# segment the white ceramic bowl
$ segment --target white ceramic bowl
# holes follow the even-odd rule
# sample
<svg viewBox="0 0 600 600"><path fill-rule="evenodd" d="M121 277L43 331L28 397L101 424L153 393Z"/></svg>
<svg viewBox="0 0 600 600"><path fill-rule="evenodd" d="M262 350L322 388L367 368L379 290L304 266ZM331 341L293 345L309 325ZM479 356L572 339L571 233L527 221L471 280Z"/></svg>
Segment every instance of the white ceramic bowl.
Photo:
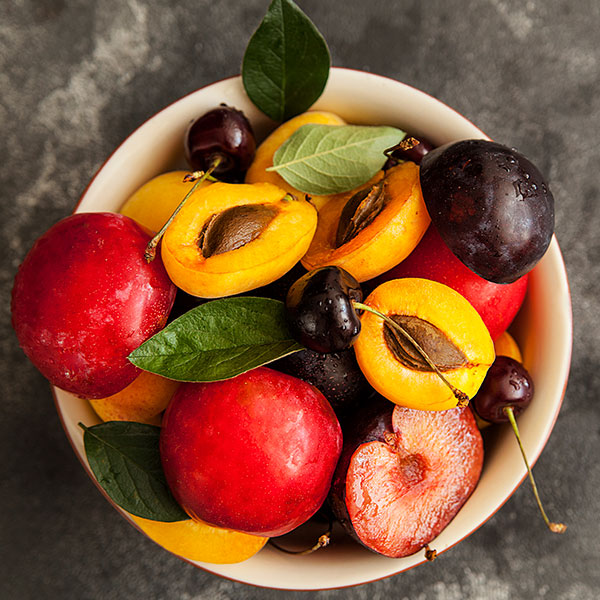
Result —
<svg viewBox="0 0 600 600"><path fill-rule="evenodd" d="M566 272L557 241L553 239L547 253L531 274L527 299L513 329L523 351L525 364L534 379L536 390L534 402L519 419L524 446L532 463L539 457L559 412L569 371L572 342L572 313ZM155 175L183 165L182 138L187 125L193 119L223 102L243 110L253 124L258 137L262 138L274 125L251 104L244 91L239 76L215 83L188 95L152 117L127 138L100 169L83 195L76 211L117 211L132 192ZM464 138L485 138L484 133L455 111L424 93L394 80L363 72L336 68L332 70L326 89L314 108L333 111L350 123L392 125L427 138L437 145ZM424 552L402 559L391 559L372 553L340 534L329 547L303 557L286 555L268 546L246 562L230 565L192 564L225 577L251 584L282 589L313 590L355 585L393 575L424 562ZM477 488L453 521L430 545L440 553L467 537L497 511L525 478L526 471L512 432L506 427L500 429L487 449L483 472ZM91 426L99 421L87 403L59 390L55 390L56 404L67 435L82 463L92 478L85 456L79 421ZM314 533L306 539L306 545L314 543Z"/></svg>

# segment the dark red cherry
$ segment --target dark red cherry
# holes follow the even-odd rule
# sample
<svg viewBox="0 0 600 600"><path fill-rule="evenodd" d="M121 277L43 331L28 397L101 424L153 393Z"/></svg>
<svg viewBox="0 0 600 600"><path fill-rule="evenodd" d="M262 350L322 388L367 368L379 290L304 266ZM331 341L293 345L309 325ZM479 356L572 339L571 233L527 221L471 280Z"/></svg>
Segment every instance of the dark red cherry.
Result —
<svg viewBox="0 0 600 600"><path fill-rule="evenodd" d="M214 176L225 181L236 182L242 180L245 172L251 164L255 153L256 143L252 127L243 113L236 109L223 104L191 122L185 136L185 147L186 157L193 170L207 171L218 159L219 164L213 172Z"/></svg>
<svg viewBox="0 0 600 600"><path fill-rule="evenodd" d="M361 323L352 303L362 301L362 293L360 285L352 275L343 269L333 266L327 266L310 271L295 282L289 290L286 299L286 314L291 333L297 340L309 349L322 353L339 352L350 347L360 332Z"/></svg>
<svg viewBox="0 0 600 600"><path fill-rule="evenodd" d="M416 164L420 164L424 156L434 148L433 144L424 138L420 138L406 137L390 155L392 158L400 160L416 162Z"/></svg>
<svg viewBox="0 0 600 600"><path fill-rule="evenodd" d="M533 397L534 389L532 378L522 364L508 356L498 356L489 369L480 389L471 401L472 406L475 411L482 419L494 423L508 422L509 418L504 410L507 407L512 407L515 416L521 413L530 403Z"/></svg>

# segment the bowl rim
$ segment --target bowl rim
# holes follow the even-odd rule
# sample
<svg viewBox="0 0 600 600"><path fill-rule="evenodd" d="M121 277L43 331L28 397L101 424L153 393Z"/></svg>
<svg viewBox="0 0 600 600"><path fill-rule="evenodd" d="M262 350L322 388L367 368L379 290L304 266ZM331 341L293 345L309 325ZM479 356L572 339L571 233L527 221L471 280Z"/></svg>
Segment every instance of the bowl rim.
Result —
<svg viewBox="0 0 600 600"><path fill-rule="evenodd" d="M560 397L546 433L534 454L528 456L530 467L534 466L546 445L558 418L567 388L572 359L573 343L573 317L571 292L564 259L555 234L553 234L551 245L555 246L560 273L566 285L566 299L568 306L565 316L566 320L564 324L567 333L568 345L565 363L566 369ZM421 565L428 560L423 558L417 562L381 576L351 583L326 587L288 587L282 588L238 579L228 574L217 573L209 567L171 552L154 542L167 552L199 569L225 579L259 588L264 588L285 591L313 591L343 589L383 580ZM132 130L110 153L97 169L87 184L74 207L71 214L76 212L99 175L114 156L135 134L152 120L182 101L201 92L206 89L228 81L241 79L241 75L232 75L209 83L174 100L153 114ZM415 87L387 76L347 67L331 67L330 75L345 72L390 82L430 100L453 113L480 133L482 137L488 140L492 139L466 117L453 108L434 96ZM80 454L68 429L56 388L50 384L51 392L61 425L74 452L89 477L105 498L129 524L148 537L146 533L129 517L127 513L112 500L97 481L84 457ZM517 483L490 514L473 526L461 537L438 552L441 554L452 548L471 535L493 517L513 495L528 476L526 471ZM319 110L317 107L308 110Z"/></svg>

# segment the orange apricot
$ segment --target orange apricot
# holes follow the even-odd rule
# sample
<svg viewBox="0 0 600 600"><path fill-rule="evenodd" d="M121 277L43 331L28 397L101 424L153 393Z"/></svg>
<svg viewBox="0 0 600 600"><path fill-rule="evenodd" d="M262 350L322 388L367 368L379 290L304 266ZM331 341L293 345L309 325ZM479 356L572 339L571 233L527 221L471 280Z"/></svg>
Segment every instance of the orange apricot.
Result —
<svg viewBox="0 0 600 600"><path fill-rule="evenodd" d="M111 396L101 399L91 399L90 403L93 409L103 421L133 421L155 425L161 425L161 414L166 408L170 400L181 383L143 370L134 381L121 391Z"/></svg>
<svg viewBox="0 0 600 600"><path fill-rule="evenodd" d="M184 521L170 522L154 521L130 515L140 529L153 540L168 551L189 560L218 564L229 564L241 562L256 554L267 542L269 538L257 536L213 526L198 520L189 519Z"/></svg>
<svg viewBox="0 0 600 600"><path fill-rule="evenodd" d="M496 356L507 356L522 364L523 361L522 354L518 345L514 338L505 330L494 342Z"/></svg>
<svg viewBox="0 0 600 600"><path fill-rule="evenodd" d="M313 237L317 222L317 211L308 201L296 197L269 183L245 184L229 184L218 182L202 189L192 195L167 229L162 240L162 258L167 272L176 285L191 295L207 298L223 297L251 290L275 281L293 267L305 253Z"/></svg>
<svg viewBox="0 0 600 600"><path fill-rule="evenodd" d="M406 258L419 242L431 222L422 196L419 180L419 168L415 163L405 162L391 169L386 173L380 172L371 183L357 191L350 192L332 200L321 209L316 234L301 264L308 270L329 265L339 266L349 272L360 282L371 279L385 272Z"/></svg>
<svg viewBox="0 0 600 600"><path fill-rule="evenodd" d="M149 230L153 232L159 231L177 207L181 201L194 185L194 181L185 182L184 178L188 171L179 170L167 172L159 175L144 184L133 193L126 201L119 212L130 217ZM205 181L199 187L208 186L211 182Z"/></svg>
<svg viewBox="0 0 600 600"><path fill-rule="evenodd" d="M282 124L269 135L258 147L253 161L246 174L245 183L257 183L262 182L271 183L299 197L304 197L304 194L289 184L276 171L267 171L267 168L272 167L274 154L283 143L298 129L302 126L308 124L344 125L345 121L333 113L322 111L309 111L299 115ZM340 196L338 195L311 196L310 201L319 209L331 199Z"/></svg>
<svg viewBox="0 0 600 600"><path fill-rule="evenodd" d="M451 385L471 398L475 395L495 357L493 342L486 327L478 313L464 297L447 286L426 279L407 278L387 281L376 288L363 303L387 316L409 333ZM457 397L436 372L429 365L411 342L379 316L365 311L361 317L361 332L354 345L357 361L368 382L382 395L398 405L421 410L444 410L458 406Z"/></svg>

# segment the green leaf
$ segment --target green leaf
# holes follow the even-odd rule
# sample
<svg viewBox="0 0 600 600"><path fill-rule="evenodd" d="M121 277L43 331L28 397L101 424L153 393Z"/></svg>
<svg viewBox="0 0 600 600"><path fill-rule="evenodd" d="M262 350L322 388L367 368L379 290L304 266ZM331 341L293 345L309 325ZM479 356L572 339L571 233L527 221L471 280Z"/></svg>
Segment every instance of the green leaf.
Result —
<svg viewBox="0 0 600 600"><path fill-rule="evenodd" d="M189 518L173 497L167 485L162 468L159 450L159 442L160 428L140 423L120 421L112 421L89 427L79 424L84 430L84 447L90 467L100 485L117 505L130 513L143 518L159 521L171 522L185 520Z"/></svg>
<svg viewBox="0 0 600 600"><path fill-rule="evenodd" d="M301 127L280 146L274 154L273 165L267 171L276 171L291 185L302 192L315 195L326 195L347 191L365 183L381 169L387 160L383 151L393 146L403 139L406 133L396 128L385 126L366 126L348 125L338 126L315 124L308 124Z"/></svg>
<svg viewBox="0 0 600 600"><path fill-rule="evenodd" d="M310 20L292 0L273 0L270 5L261 23L247 45L242 65L242 80L247 93L252 102L269 117L276 121L286 120L307 110L320 96L328 79L331 60L327 45L323 37Z"/></svg>
<svg viewBox="0 0 600 600"><path fill-rule="evenodd" d="M292 353L304 349L292 337L286 325L283 302L266 298L252 297L233 297L208 302L189 311L174 321L135 350L128 357L131 362L142 369L179 381L206 382L228 379Z"/></svg>

